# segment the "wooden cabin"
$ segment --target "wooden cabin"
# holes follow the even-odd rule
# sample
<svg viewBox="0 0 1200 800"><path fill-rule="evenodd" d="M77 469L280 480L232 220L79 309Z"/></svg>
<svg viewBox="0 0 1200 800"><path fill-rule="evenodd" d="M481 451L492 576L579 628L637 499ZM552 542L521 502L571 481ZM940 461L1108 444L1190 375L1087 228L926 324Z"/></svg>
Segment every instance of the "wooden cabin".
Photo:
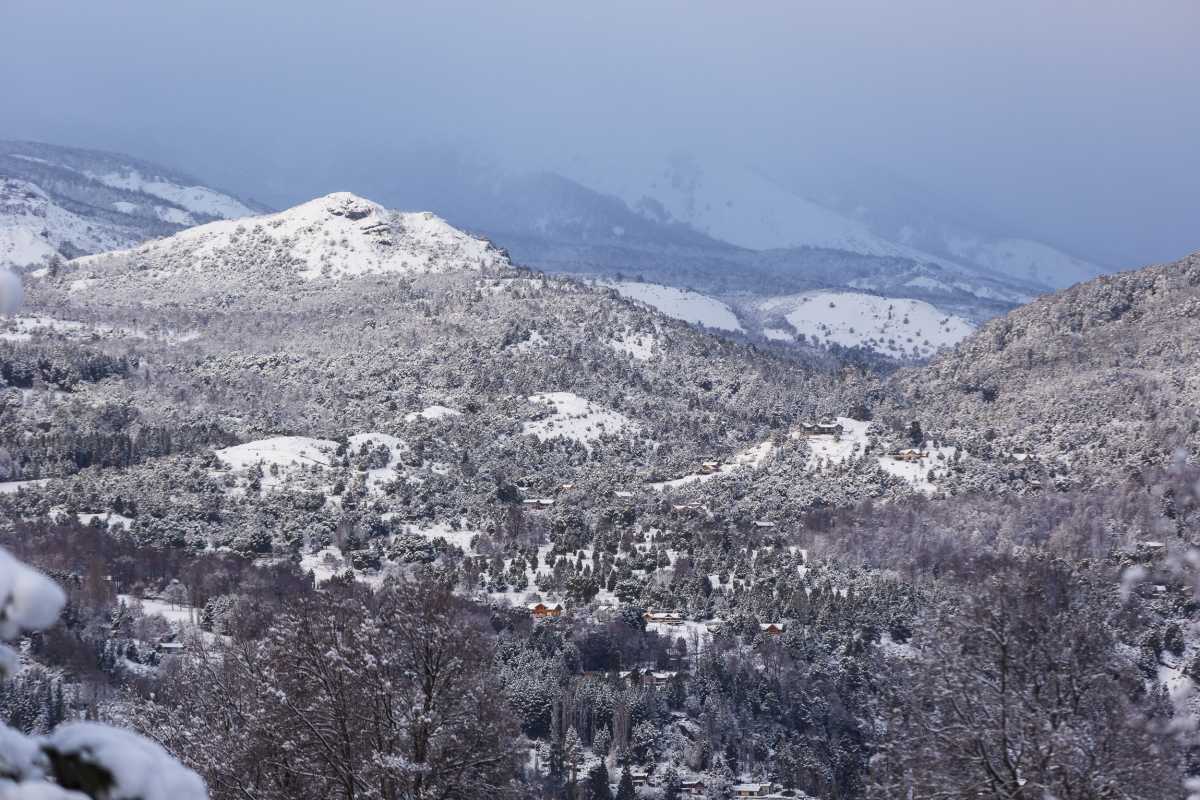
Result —
<svg viewBox="0 0 1200 800"><path fill-rule="evenodd" d="M534 618L559 617L563 611L563 607L561 603L553 603L549 604L540 602L527 605L528 610Z"/></svg>
<svg viewBox="0 0 1200 800"><path fill-rule="evenodd" d="M832 419L824 418L821 421L815 422L804 421L800 423L799 433L804 436L840 436L844 431L843 426Z"/></svg>
<svg viewBox="0 0 1200 800"><path fill-rule="evenodd" d="M761 623L759 626L760 631L766 635L775 636L781 635L785 632L786 628L785 624L781 622L770 622L768 623Z"/></svg>

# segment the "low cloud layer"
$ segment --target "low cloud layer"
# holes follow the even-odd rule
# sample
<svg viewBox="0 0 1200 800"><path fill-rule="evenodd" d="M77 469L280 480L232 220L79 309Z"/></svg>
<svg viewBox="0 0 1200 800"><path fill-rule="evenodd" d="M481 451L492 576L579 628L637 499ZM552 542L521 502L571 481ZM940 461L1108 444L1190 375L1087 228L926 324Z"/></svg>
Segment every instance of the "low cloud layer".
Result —
<svg viewBox="0 0 1200 800"><path fill-rule="evenodd" d="M996 228L1021 230L1112 266L1164 260L1199 248L1200 86L1200 7L1188 0L1137 3L1017 0L1011 3L867 0L845 3L608 2L603 4L446 2L305 4L128 0L119 4L62 4L9 0L0 9L6 47L0 49L0 135L125 151L194 171L213 182L279 206L386 172L406 174L415 148L447 144L521 167L551 167L568 159L672 151L722 154L795 181L814 174L834 185L842 174L881 176L911 184Z"/></svg>

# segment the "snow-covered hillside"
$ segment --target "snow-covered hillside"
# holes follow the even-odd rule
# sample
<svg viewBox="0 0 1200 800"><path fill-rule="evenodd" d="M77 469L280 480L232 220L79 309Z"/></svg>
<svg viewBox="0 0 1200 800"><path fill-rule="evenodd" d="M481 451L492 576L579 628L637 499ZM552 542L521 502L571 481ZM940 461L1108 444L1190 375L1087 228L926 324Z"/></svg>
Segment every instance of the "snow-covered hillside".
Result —
<svg viewBox="0 0 1200 800"><path fill-rule="evenodd" d="M1105 271L1102 267L1066 253L1047 244L1026 239L1009 238L990 241L968 238L950 238L947 242L948 248L960 257L1012 278L1029 281L1057 289L1092 279Z"/></svg>
<svg viewBox="0 0 1200 800"><path fill-rule="evenodd" d="M740 322L730 306L719 300L690 290L650 283L626 281L602 284L614 289L623 296L645 303L671 317L710 328L729 331L740 332L744 330Z"/></svg>
<svg viewBox="0 0 1200 800"><path fill-rule="evenodd" d="M777 249L806 246L844 250L872 255L911 255L907 249L878 237L865 224L826 208L780 186L753 169L728 162L679 156L662 159L623 159L617 164L585 164L574 161L567 173L587 186L623 199L630 208L657 222L681 222L713 238L755 250Z"/></svg>
<svg viewBox="0 0 1200 800"><path fill-rule="evenodd" d="M136 228L114 224L100 225L59 205L42 188L21 179L0 177L0 265L19 266L42 263L54 256L65 253L94 252L131 246L142 238Z"/></svg>
<svg viewBox="0 0 1200 800"><path fill-rule="evenodd" d="M152 241L130 251L103 254L74 261L81 271L77 281L88 281L114 265L127 267L135 262L153 277L166 277L184 271L199 271L211 276L245 274L252 269L278 269L304 281L383 273L427 274L463 270L483 270L508 266L506 257L489 243L457 230L443 220L427 212L406 213L389 211L378 204L346 192L337 192L305 203L283 212L238 220L221 221L191 228L164 239Z"/></svg>
<svg viewBox="0 0 1200 800"><path fill-rule="evenodd" d="M954 207L908 188L902 193L889 186L887 177L877 175L861 186L829 176L800 178L756 166L749 160L715 154L662 156L649 154L597 160L570 159L561 171L586 186L621 199L634 211L659 224L687 226L712 238L757 251L821 248L877 257L900 258L961 274L954 288L985 298L1025 303L1031 285L1035 291L1060 288L1102 274L1103 268L1028 236L983 234L958 220ZM1013 292L987 285L1007 278L1018 283Z"/></svg>
<svg viewBox="0 0 1200 800"><path fill-rule="evenodd" d="M56 255L65 258L127 247L214 219L232 218L256 213L250 204L204 185L196 179L170 169L121 155L27 142L0 142L0 265L24 267L43 264Z"/></svg>
<svg viewBox="0 0 1200 800"><path fill-rule="evenodd" d="M757 304L756 310L764 319L785 322L794 332L817 342L852 347L863 347L894 357L928 357L943 348L951 346L972 332L975 327L967 320L944 312L930 304L919 300L888 298L853 292L818 291L797 295L771 298ZM776 324L767 326L772 338L778 338L782 328Z"/></svg>
<svg viewBox="0 0 1200 800"><path fill-rule="evenodd" d="M116 171L100 174L85 172L87 176L108 186L139 192L168 201L200 217L231 219L255 214L254 210L235 198L201 185L182 185L163 179L144 176L136 168L125 172Z"/></svg>

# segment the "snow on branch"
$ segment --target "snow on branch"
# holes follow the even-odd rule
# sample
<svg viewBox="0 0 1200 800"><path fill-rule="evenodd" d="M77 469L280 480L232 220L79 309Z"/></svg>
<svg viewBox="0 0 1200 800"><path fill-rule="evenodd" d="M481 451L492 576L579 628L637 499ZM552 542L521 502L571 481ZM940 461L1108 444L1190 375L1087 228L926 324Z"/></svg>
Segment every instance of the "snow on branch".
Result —
<svg viewBox="0 0 1200 800"><path fill-rule="evenodd" d="M94 722L66 723L44 737L29 736L0 725L0 800L165 800L207 800L207 790L200 776L180 764L159 745L135 733ZM51 579L0 549L0 637L7 640L52 626L67 601L64 592ZM19 667L15 652L5 645L0 668L8 676Z"/></svg>

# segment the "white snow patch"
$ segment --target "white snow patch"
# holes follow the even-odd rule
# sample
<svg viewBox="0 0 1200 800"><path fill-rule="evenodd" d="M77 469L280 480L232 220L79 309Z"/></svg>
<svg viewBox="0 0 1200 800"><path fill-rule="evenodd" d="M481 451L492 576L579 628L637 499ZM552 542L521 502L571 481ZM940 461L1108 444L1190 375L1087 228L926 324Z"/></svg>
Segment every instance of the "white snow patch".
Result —
<svg viewBox="0 0 1200 800"><path fill-rule="evenodd" d="M83 172L89 177L111 187L136 191L166 200L189 211L210 217L229 219L253 215L253 210L234 198L204 186L184 186L157 178L147 178L136 170L131 170L125 174L114 172L103 174Z"/></svg>
<svg viewBox="0 0 1200 800"><path fill-rule="evenodd" d="M738 332L744 332L743 327L730 306L719 300L690 290L656 284L626 281L600 284L614 289L622 296L645 303L671 317L710 328Z"/></svg>
<svg viewBox="0 0 1200 800"><path fill-rule="evenodd" d="M103 225L74 213L53 202L45 191L31 182L9 178L0 178L0 265L27 266L41 264L55 256L65 247L85 252L93 252L128 247L142 238L135 231L113 224Z"/></svg>
<svg viewBox="0 0 1200 800"><path fill-rule="evenodd" d="M216 457L231 470L242 471L261 464L263 472L261 483L264 488L280 484L291 474L307 464L325 468L330 465L338 444L332 441L300 436L280 436L245 443L215 451Z"/></svg>
<svg viewBox="0 0 1200 800"><path fill-rule="evenodd" d="M919 300L888 298L853 292L816 291L797 295L775 297L761 302L757 307L764 313L782 313L787 321L797 332L817 341L849 347L863 347L896 357L909 356L927 357L942 349L953 345L974 331L974 326L963 318L942 312L933 305Z"/></svg>
<svg viewBox="0 0 1200 800"><path fill-rule="evenodd" d="M406 414L404 418L405 422L413 422L419 419L436 420L452 416L461 416L461 411L441 405L434 404L418 412L411 412Z"/></svg>
<svg viewBox="0 0 1200 800"><path fill-rule="evenodd" d="M524 422L523 434L535 436L542 441L560 437L571 439L586 444L606 434L618 433L631 426L630 421L623 415L587 400L570 392L538 393L529 397L530 402L550 406L554 412L542 419Z"/></svg>
<svg viewBox="0 0 1200 800"><path fill-rule="evenodd" d="M619 337L615 337L608 342L608 346L618 352L627 354L640 361L651 359L657 346L657 337L652 334L627 333Z"/></svg>
<svg viewBox="0 0 1200 800"><path fill-rule="evenodd" d="M791 331L780 328L763 328L762 334L766 339L774 341L795 341L795 336Z"/></svg>

